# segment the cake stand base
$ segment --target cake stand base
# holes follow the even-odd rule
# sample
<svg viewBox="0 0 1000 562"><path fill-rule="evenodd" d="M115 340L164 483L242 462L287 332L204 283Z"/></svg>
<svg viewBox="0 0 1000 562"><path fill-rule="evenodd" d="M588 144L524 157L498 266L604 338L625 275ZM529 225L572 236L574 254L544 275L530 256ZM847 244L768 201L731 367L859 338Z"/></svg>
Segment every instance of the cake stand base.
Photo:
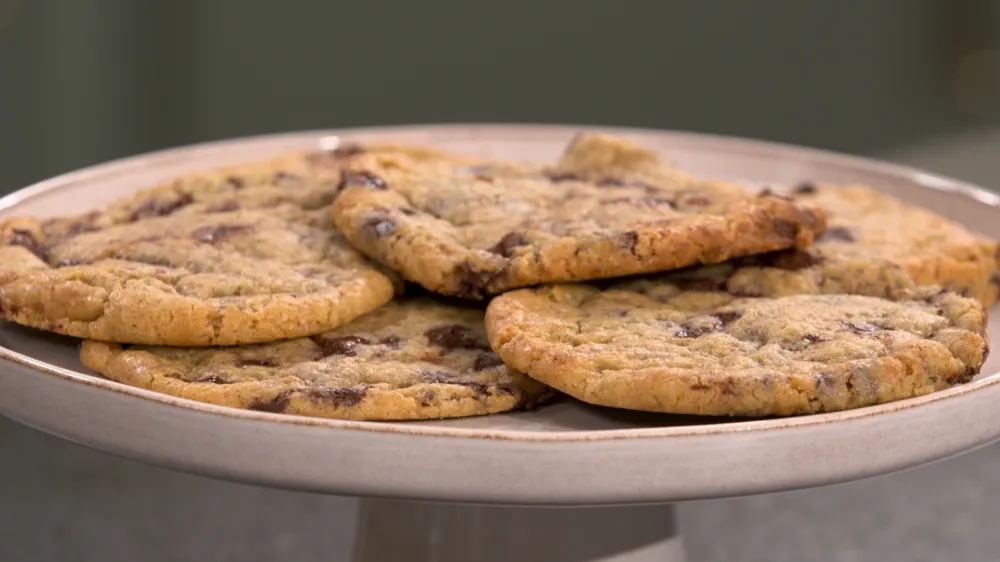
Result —
<svg viewBox="0 0 1000 562"><path fill-rule="evenodd" d="M521 562L543 561L550 562L683 562L684 555L680 537L677 532L674 505L586 508L531 508L478 506L378 500L362 500L359 510L359 523L354 555L354 562L508 562L514 560Z"/></svg>

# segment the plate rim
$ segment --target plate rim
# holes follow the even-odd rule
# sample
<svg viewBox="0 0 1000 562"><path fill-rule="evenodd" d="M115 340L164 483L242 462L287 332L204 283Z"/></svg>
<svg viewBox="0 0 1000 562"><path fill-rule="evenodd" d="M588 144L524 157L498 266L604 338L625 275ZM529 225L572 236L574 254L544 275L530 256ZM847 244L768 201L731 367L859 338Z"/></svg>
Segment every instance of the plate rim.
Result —
<svg viewBox="0 0 1000 562"><path fill-rule="evenodd" d="M190 144L119 158L65 173L40 181L0 198L0 211L7 211L28 200L109 173L126 173L154 161L185 158L193 154L204 155L241 145L314 140L319 144L324 137L343 137L431 132L443 136L460 132L468 138L470 131L488 130L490 136L505 134L568 136L581 131L602 132L612 134L669 137L676 142L722 146L728 150L774 157L773 152L786 152L797 161L819 161L893 177L926 189L955 193L991 207L1000 207L1000 195L963 181L911 167L833 151L743 137L664 129L574 124L485 123L430 123L307 130L247 136ZM544 432L481 428L438 427L409 422L379 422L344 420L252 411L215 405L158 393L82 372L66 369L0 346L0 360L27 368L39 375L50 376L161 404L254 422L266 422L401 435L466 439L495 439L528 443L576 442L709 436L736 433L765 433L870 419L965 396L1000 384L1000 372L987 375L979 380L914 398L843 411L790 417L678 426L601 430L564 430Z"/></svg>

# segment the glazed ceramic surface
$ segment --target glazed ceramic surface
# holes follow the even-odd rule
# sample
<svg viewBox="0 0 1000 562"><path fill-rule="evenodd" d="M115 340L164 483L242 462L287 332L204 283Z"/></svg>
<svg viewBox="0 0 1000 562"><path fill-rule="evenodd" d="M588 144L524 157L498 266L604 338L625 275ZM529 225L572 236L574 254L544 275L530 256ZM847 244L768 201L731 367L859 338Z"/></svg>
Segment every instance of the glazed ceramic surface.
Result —
<svg viewBox="0 0 1000 562"><path fill-rule="evenodd" d="M534 411L460 420L390 424L313 419L215 407L128 387L91 374L78 363L77 341L0 323L0 412L31 426L104 451L181 470L264 485L350 495L485 503L560 505L653 503L764 492L835 483L890 472L958 454L1000 438L1000 357L993 357L973 383L916 399L840 413L767 420L714 419L646 414L596 408L565 400ZM450 125L300 133L193 146L126 159L58 177L0 200L0 216L77 213L186 171L248 160L313 146L335 146L339 140L387 139L425 143L460 152L545 162L554 160L575 132L596 127ZM988 236L1000 237L1000 196L955 181L872 161L810 150L737 139L654 131L605 129L655 147L681 166L698 174L759 184L787 185L806 180L865 183L956 220ZM994 342L1000 333L995 323L989 332Z"/></svg>

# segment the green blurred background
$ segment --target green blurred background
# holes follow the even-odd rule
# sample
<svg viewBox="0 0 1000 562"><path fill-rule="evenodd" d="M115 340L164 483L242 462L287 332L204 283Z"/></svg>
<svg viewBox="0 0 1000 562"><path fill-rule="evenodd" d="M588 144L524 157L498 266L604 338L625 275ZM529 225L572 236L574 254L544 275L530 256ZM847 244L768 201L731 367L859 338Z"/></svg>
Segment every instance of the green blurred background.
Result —
<svg viewBox="0 0 1000 562"><path fill-rule="evenodd" d="M82 166L155 149L201 141L281 131L376 124L467 121L581 123L680 129L755 137L889 158L1000 188L1000 0L509 0L505 2L269 0L0 0L0 194ZM53 562L347 560L354 526L353 500L254 488L163 470L89 450L0 418L0 561ZM837 487L681 505L681 521L690 558L704 562L814 562L997 560L1000 481L1000 445L930 467Z"/></svg>
<svg viewBox="0 0 1000 562"><path fill-rule="evenodd" d="M9 191L53 174L118 157L191 142L279 131L373 124L470 121L590 123L682 129L756 137L869 154L930 137L994 124L998 75L979 70L955 81L968 54L990 47L992 31L1000 30L1000 3L990 0L843 0L836 2L791 0L623 1L592 0L477 2L454 0L432 2L283 0L0 0L0 190Z"/></svg>

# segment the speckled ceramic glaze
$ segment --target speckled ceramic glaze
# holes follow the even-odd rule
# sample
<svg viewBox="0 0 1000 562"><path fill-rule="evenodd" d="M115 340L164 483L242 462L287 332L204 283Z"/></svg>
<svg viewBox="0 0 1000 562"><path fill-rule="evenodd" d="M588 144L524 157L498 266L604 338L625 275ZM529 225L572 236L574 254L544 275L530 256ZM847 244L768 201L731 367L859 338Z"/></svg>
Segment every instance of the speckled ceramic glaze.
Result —
<svg viewBox="0 0 1000 562"><path fill-rule="evenodd" d="M165 396L111 382L86 371L78 362L76 341L5 324L0 325L0 412L45 431L112 453L191 472L280 487L353 495L504 504L586 505L664 502L782 490L857 479L945 458L1000 438L1000 358L994 357L973 383L916 399L840 413L759 421L717 420L605 410L565 401L531 412L449 421L393 424L331 421L227 409ZM185 171L241 161L343 140L391 139L432 144L447 149L497 157L552 161L579 127L455 125L300 133L186 147L106 164L46 181L2 199L2 215L51 215L81 211ZM788 184L806 180L864 183L957 220L986 235L1000 238L1000 197L970 186L908 169L840 155L744 140L643 130L611 130L658 149L681 166L701 174L758 183Z"/></svg>

